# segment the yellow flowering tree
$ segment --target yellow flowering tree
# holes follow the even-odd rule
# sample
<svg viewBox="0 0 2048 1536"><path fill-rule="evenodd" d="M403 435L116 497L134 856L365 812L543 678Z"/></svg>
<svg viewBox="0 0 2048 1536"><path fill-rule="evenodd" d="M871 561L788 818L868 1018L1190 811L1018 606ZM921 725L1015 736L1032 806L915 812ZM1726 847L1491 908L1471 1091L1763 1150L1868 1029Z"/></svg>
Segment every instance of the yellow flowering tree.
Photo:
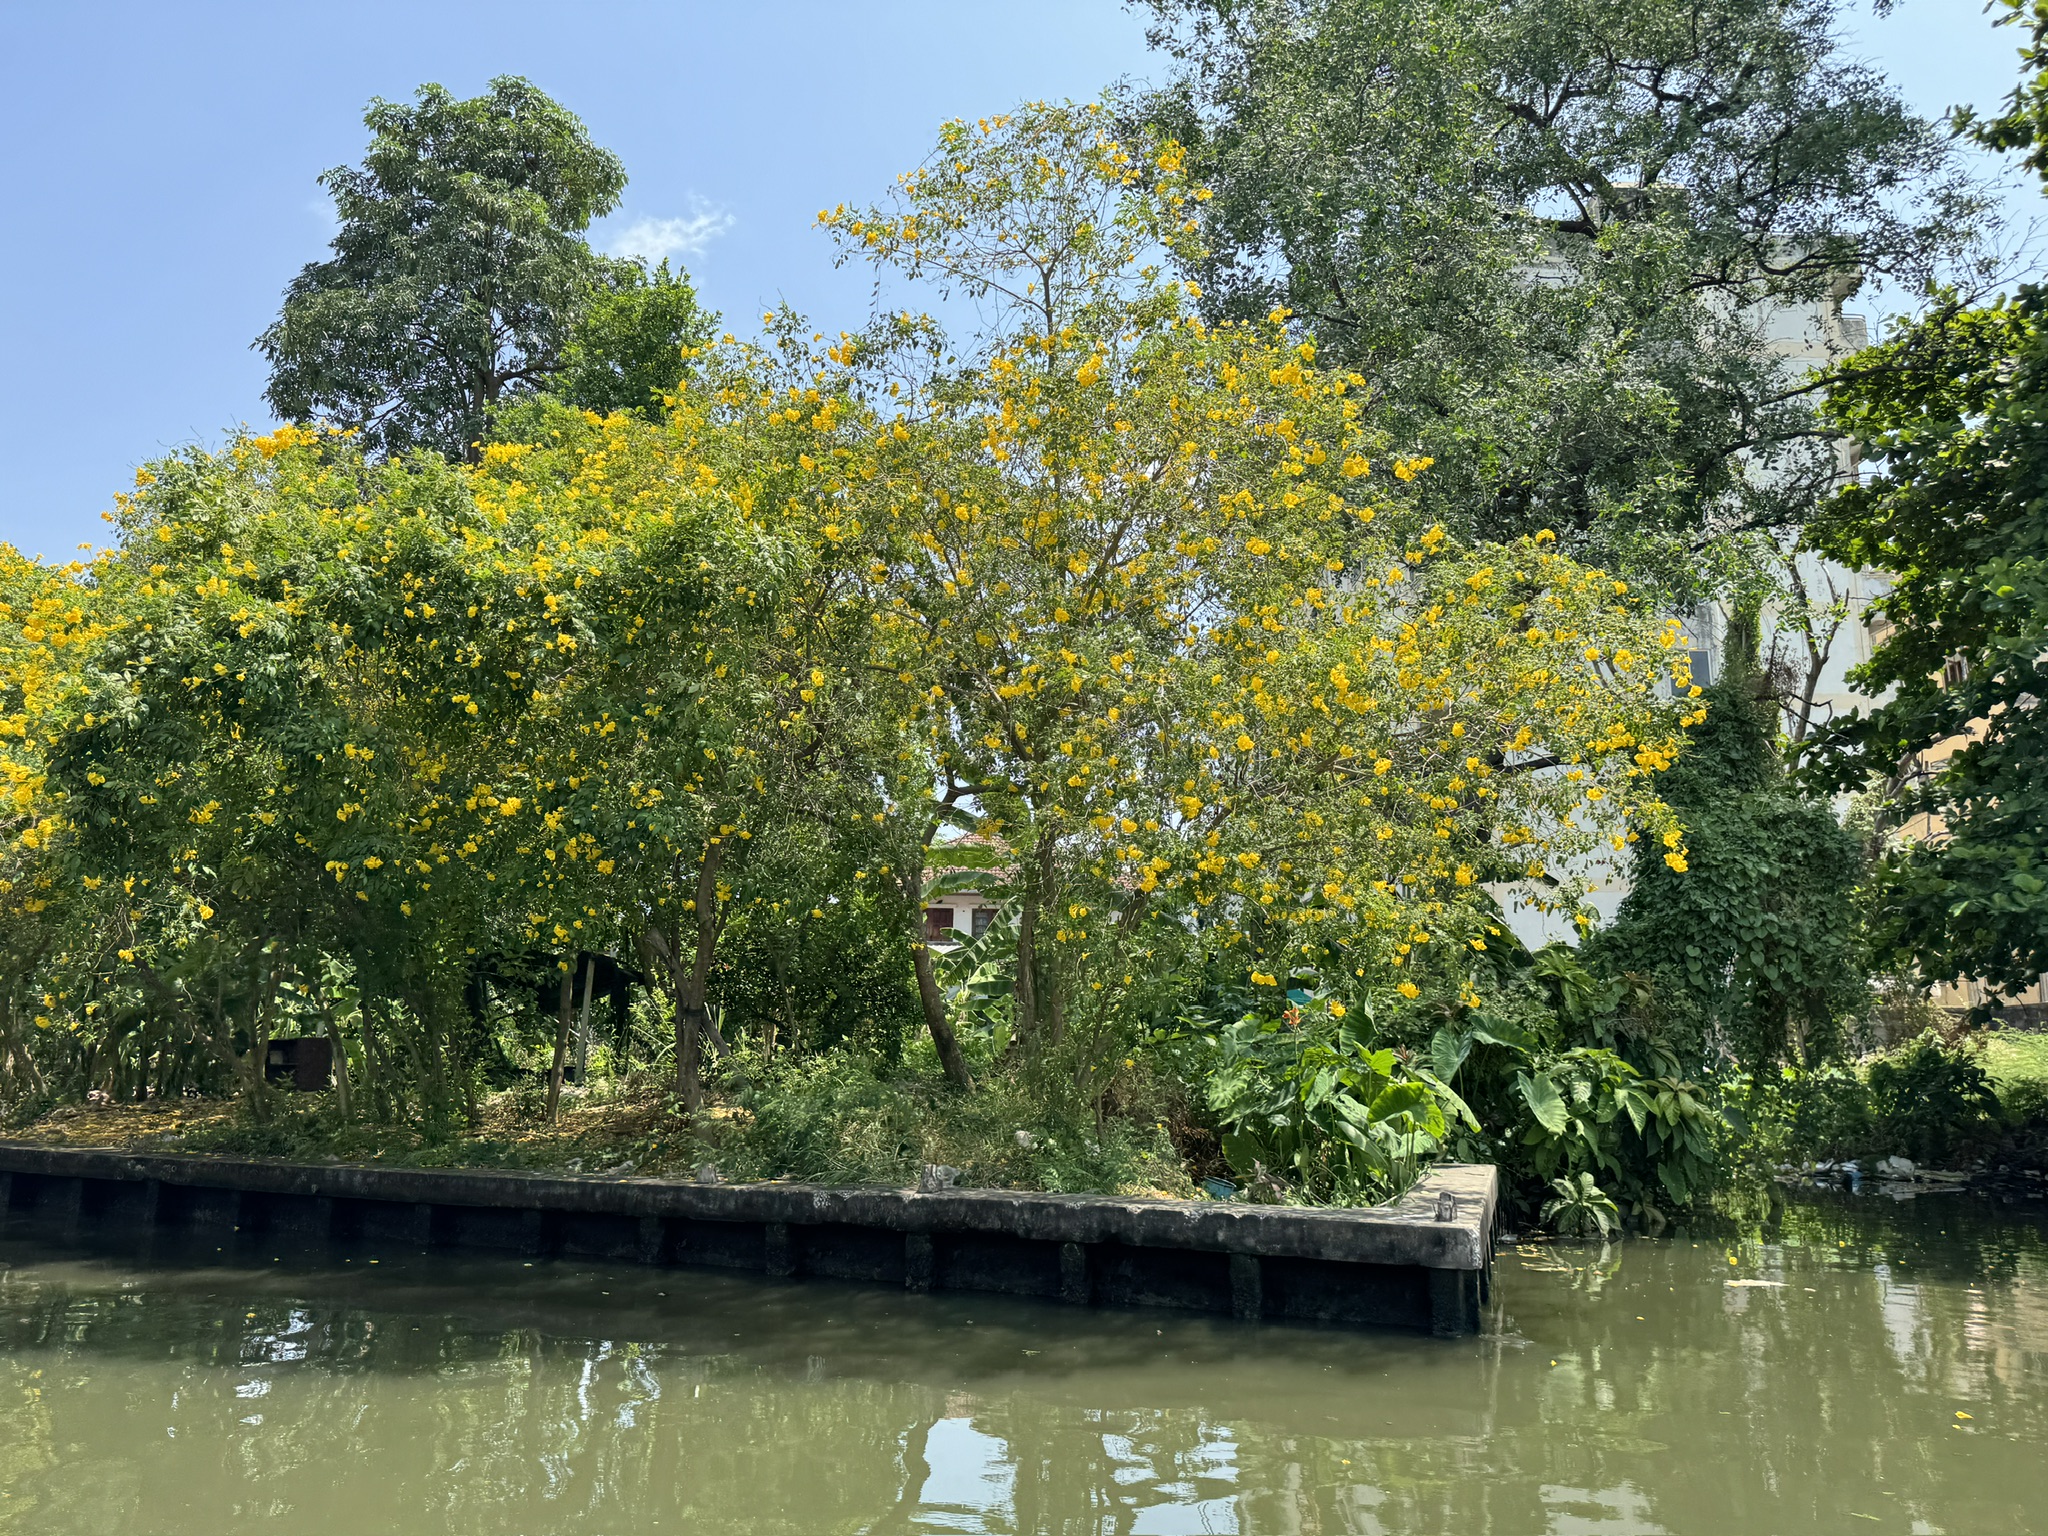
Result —
<svg viewBox="0 0 2048 1536"><path fill-rule="evenodd" d="M1363 998L1396 988L1417 945L1483 945L1494 912L1489 883L1546 881L1549 900L1572 906L1587 855L1645 834L1679 841L1652 781L1675 750L1689 680L1666 664L1677 634L1603 573L1576 566L1545 539L1462 548L1410 511L1408 487L1429 463L1400 457L1361 378L1316 367L1316 348L1277 312L1263 325L1204 326L1145 262L1149 250L1187 239L1191 202L1173 144L1122 145L1099 110L1046 106L946 130L930 164L903 180L893 205L824 215L849 252L998 301L1004 325L964 367L932 366L903 392L901 363L874 366L898 385L895 459L862 492L887 663L913 694L912 729L941 782L1019 855L1015 1025L1020 1037L1078 1041L1077 1071L1111 1076L1140 1008L1196 930L1235 955L1249 983L1278 992L1301 973ZM853 346L922 340L922 325L898 317Z"/></svg>
<svg viewBox="0 0 2048 1536"><path fill-rule="evenodd" d="M1699 710L1672 624L1540 533L1510 544L1461 543L1416 510L1432 466L1393 436L1386 404L1358 374L1328 367L1288 313L1212 327L1155 264L1189 250L1201 201L1173 143L1122 141L1099 106L1044 106L947 129L886 206L823 215L847 255L980 303L990 328L958 347L913 306L830 342L772 314L763 341L693 348L689 384L655 411L599 415L550 401L523 406L475 458L369 463L347 435L292 428L162 460L119 508L119 548L85 569L0 561L1 896L13 918L3 1073L61 1060L74 1081L126 1090L234 1080L261 1110L265 1040L283 1026L327 1028L375 1114L444 1121L467 1110L495 1050L475 1007L487 976L549 979L557 1075L578 952L638 956L666 995L680 1104L697 1108L732 932L772 960L850 916L878 928L954 1085L1005 1070L991 1037L960 1038L921 927L924 882L948 828L974 832L1014 902L1010 1032L1043 1089L1064 1075L1102 1114L1145 1032L1206 977L1232 1003L1316 992L1331 1022L1406 1005L1428 977L1473 1009L1505 892L1574 912L1599 864L1644 841L1682 872L1685 843L1656 786Z"/></svg>
<svg viewBox="0 0 2048 1536"><path fill-rule="evenodd" d="M120 507L121 547L98 563L95 587L113 621L83 670L84 705L52 759L71 822L78 883L97 894L94 920L74 962L96 989L110 1059L131 1044L172 1065L194 1043L231 1071L260 1106L264 1042L290 992L310 993L322 953L352 957L364 992L404 1001L428 1042L364 1040L365 1066L387 1102L396 1082L375 1082L380 1059L445 1108L461 1075L448 963L476 929L453 890L402 878L421 853L421 796L437 775L440 754L415 704L416 661L404 633L431 615L415 571L422 549L460 522L461 476L429 467L367 469L349 442L289 428L158 462Z"/></svg>
<svg viewBox="0 0 2048 1536"><path fill-rule="evenodd" d="M82 666L107 633L92 568L79 562L52 568L22 557L12 546L0 546L0 967L0 1089L23 1096L43 1089L31 1037L71 1012L68 999L37 986L47 964L62 949L71 927L71 907L85 887L64 878L69 840L62 797L50 782L50 754L82 706Z"/></svg>
<svg viewBox="0 0 2048 1536"><path fill-rule="evenodd" d="M666 981L675 1015L677 1092L693 1108L700 1096L699 1057L721 933L747 892L755 844L871 812L871 774L858 764L863 711L846 707L845 688L860 675L851 647L867 638L846 616L846 544L831 508L850 430L842 404L810 379L773 389L774 359L736 344L703 362L710 381L675 400L665 423L564 413L543 442L490 448L477 493L486 519L511 518L517 506L546 506L616 552L548 580L558 639L574 658L551 697L548 723L516 769L550 838L532 872L528 935L538 943L584 943L590 930L622 934Z"/></svg>

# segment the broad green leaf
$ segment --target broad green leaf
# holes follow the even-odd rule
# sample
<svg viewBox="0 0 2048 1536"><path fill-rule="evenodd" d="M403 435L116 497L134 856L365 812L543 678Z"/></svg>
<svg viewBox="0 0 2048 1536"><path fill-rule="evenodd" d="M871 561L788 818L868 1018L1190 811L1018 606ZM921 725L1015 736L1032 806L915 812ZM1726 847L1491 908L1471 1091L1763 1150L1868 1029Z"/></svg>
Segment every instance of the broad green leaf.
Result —
<svg viewBox="0 0 2048 1536"><path fill-rule="evenodd" d="M1381 1092L1369 1107L1368 1114L1373 1122L1382 1122L1396 1115L1409 1112L1430 1101L1429 1089L1423 1084L1410 1081L1391 1085Z"/></svg>
<svg viewBox="0 0 2048 1536"><path fill-rule="evenodd" d="M1516 1072L1516 1084L1538 1124L1553 1135L1564 1135L1567 1123L1567 1113L1565 1103L1554 1082L1545 1074Z"/></svg>

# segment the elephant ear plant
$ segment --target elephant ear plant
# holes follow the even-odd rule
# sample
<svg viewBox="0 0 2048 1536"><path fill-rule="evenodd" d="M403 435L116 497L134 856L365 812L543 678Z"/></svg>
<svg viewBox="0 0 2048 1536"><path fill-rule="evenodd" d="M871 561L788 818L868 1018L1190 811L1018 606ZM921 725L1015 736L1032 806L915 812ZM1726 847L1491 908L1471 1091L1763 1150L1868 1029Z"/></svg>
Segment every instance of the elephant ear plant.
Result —
<svg viewBox="0 0 2048 1536"><path fill-rule="evenodd" d="M1279 1185L1291 1197L1315 1203L1371 1204L1400 1195L1441 1151L1454 1123L1479 1130L1469 1108L1436 1074L1392 1048L1371 1046L1369 1016L1356 1028L1340 1001L1316 997L1277 1016L1249 1013L1222 1031L1207 1098L1223 1129L1222 1149L1234 1172L1263 1190Z"/></svg>

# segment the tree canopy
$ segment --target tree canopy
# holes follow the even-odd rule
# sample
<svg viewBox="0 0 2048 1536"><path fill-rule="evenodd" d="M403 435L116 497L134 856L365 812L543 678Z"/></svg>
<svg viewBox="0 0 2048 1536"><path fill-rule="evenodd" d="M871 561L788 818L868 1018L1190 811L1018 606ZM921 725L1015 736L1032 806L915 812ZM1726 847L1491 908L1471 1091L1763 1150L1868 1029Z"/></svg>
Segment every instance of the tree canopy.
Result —
<svg viewBox="0 0 2048 1536"><path fill-rule="evenodd" d="M1877 878L1878 941L1931 978L1976 977L1993 986L2024 987L2048 970L2048 719L2048 506L2048 290L2029 282L2008 299L1972 305L1955 296L1854 360L1827 398L1830 422L1862 443L1877 472L1840 492L1810 536L1816 547L1849 564L1889 572L1892 586L1879 607L1888 627L1857 683L1884 701L1826 733L1819 746L1816 777L1842 788L1857 788L1868 775L1901 779L1892 817L1898 837ZM2012 4L2009 19L2030 23L2029 78L2015 93L2005 114L1975 126L1984 143L2022 151L2037 171L2048 154L2042 79L2048 66L2048 9Z"/></svg>
<svg viewBox="0 0 2048 1536"><path fill-rule="evenodd" d="M1404 1007L1422 970L1454 979L1502 933L1489 888L1517 884L1570 909L1595 854L1619 860L1639 840L1682 869L1684 833L1656 790L1697 712L1676 627L1615 576L1572 560L1546 530L1497 544L1454 535L1420 507L1431 463L1406 451L1364 376L1327 363L1284 313L1211 325L1150 261L1154 242L1191 236L1198 197L1172 140L1122 140L1101 108L1047 106L946 129L932 162L888 206L824 217L851 252L1020 293L998 333L962 358L928 322L900 313L830 342L774 315L760 341L710 344L659 410L623 398L609 415L539 398L472 457L375 458L349 433L295 426L152 464L119 509L119 544L83 569L10 569L8 662L21 680L9 859L18 1050L59 1061L58 1021L87 1078L224 1074L260 1098L262 1041L295 1009L332 1009L337 965L359 998L351 1045L373 1109L458 1114L494 1050L470 1003L491 957L606 950L638 958L664 989L678 1092L693 1105L724 949L858 908L892 940L940 1059L962 1087L973 1081L922 934L922 877L949 827L1006 852L1018 969L1010 1037L1101 1097L1188 967L1214 967L1251 1002L1307 987L1354 1011Z"/></svg>
<svg viewBox="0 0 2048 1536"><path fill-rule="evenodd" d="M524 79L497 77L483 96L460 101L438 84L422 86L411 104L374 100L364 117L373 139L361 166L333 168L321 178L340 219L331 258L307 265L289 285L280 317L255 343L273 369L265 397L281 418L299 423L321 417L362 431L367 443L388 454L426 447L456 458L472 457L499 402L546 388L559 369L591 290L618 287L638 299L616 299L608 312L646 316L648 296L675 305L674 287L591 251L582 232L615 207L627 179L618 157L593 143L580 120ZM589 354L594 335L585 336L583 376L596 385ZM629 327L637 343L646 327L637 320ZM643 382L629 369L625 387Z"/></svg>
<svg viewBox="0 0 2048 1536"><path fill-rule="evenodd" d="M1830 1055L1871 1002L1856 843L1821 797L1968 731L1973 740L1905 796L1920 824L1877 871L1880 955L2009 982L2045 963L2042 790L2037 295L1938 312L1844 364L1841 302L1867 279L1923 283L1968 251L1980 203L1944 136L1843 54L1835 0L1152 1L1177 77L1162 91L956 120L881 199L819 214L840 261L871 264L890 302L834 335L778 310L748 340L721 333L684 274L590 249L625 175L576 118L522 79L372 105L364 164L327 173L342 228L260 341L284 427L162 457L118 503L114 547L64 568L0 556L0 1097L235 1090L266 1116L266 1043L281 1031L325 1033L342 1074L337 1113L440 1129L476 1120L482 1091L545 1069L555 1117L573 1013L601 964L647 982L619 1037L666 1077L681 1124L703 1126L706 1087L782 1072L751 1101L768 1136L823 1138L886 1060L921 1075L927 1105L1065 1104L1092 1152L1201 1116L1236 1173L1319 1200L1385 1194L1433 1153L1509 1159L1584 1221L1622 1206L1652 1222L1712 1181L1720 1086ZM1861 680L1889 701L1821 737L1795 780L1755 635L1766 604L1785 622L1816 553L1894 573L1889 634ZM1682 617L1711 597L1736 610L1726 674L1700 687ZM847 1081L798 1092L777 1053L829 1046ZM2038 89L1979 135L2038 155ZM1527 951L1507 918L1519 902L1590 943ZM978 891L973 930L938 944L927 903ZM972 335L918 310L931 291L975 301ZM1170 1062L1174 1109L1142 1113L1148 1061ZM922 1154L916 1128L881 1117L884 1162ZM1590 896L1624 873L1633 887L1605 933ZM1837 496L1850 436L1881 469Z"/></svg>
<svg viewBox="0 0 2048 1536"><path fill-rule="evenodd" d="M1540 3L1154 0L1156 39L1182 64L1178 80L1135 106L1187 142L1195 173L1216 195L1202 210L1205 254L1187 263L1212 317L1290 307L1333 359L1364 374L1417 446L1444 465L1429 491L1431 510L1454 528L1504 538L1550 526L1574 548L1658 571L1682 590L1698 547L1730 529L1798 526L1838 469L1799 365L1776 344L1790 304L1829 314L1864 281L1886 277L1913 289L1965 249L1982 207L1940 129L1909 111L1884 79L1846 57L1833 0L1571 0Z"/></svg>

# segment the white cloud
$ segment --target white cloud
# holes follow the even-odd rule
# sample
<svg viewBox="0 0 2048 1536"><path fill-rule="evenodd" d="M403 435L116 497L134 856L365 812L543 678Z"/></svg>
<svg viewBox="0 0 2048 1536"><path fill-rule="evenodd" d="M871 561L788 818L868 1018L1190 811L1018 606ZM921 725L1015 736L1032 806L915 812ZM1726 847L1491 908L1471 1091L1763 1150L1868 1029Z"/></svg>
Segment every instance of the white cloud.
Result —
<svg viewBox="0 0 2048 1536"><path fill-rule="evenodd" d="M683 217L639 219L605 237L604 248L611 255L639 257L649 262L703 253L712 241L728 232L735 225L735 216L721 207L693 198L689 215Z"/></svg>

